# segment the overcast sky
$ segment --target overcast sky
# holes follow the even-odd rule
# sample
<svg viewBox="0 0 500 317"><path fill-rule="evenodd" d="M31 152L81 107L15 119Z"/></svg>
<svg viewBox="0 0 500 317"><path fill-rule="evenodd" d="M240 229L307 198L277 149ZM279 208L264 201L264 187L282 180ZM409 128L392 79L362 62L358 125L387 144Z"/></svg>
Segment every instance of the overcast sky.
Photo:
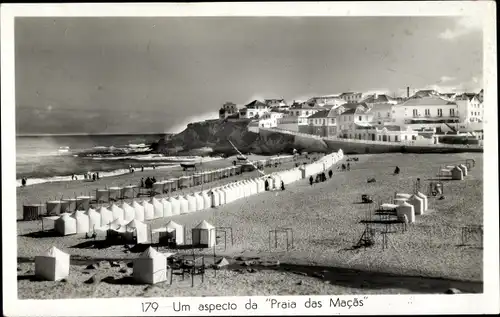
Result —
<svg viewBox="0 0 500 317"><path fill-rule="evenodd" d="M345 91L387 91L403 96L406 88L438 88L443 91L462 90L478 91L482 86L482 36L480 22L465 18L377 17L286 17L218 18L211 17L107 18L17 18L15 25L16 65L16 121L18 133L105 133L178 132L189 122L216 116L219 108L226 100L242 105L255 99L282 97L289 101L308 98L313 95L339 93Z"/></svg>

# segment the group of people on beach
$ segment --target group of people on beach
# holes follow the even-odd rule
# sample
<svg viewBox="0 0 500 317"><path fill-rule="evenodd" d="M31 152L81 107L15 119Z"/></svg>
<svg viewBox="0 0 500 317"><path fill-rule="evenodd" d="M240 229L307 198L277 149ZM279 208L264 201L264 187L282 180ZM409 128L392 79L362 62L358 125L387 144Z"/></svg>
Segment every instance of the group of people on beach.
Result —
<svg viewBox="0 0 500 317"><path fill-rule="evenodd" d="M147 177L145 181L144 178L141 178L140 185L141 188L146 188L148 189L153 187L153 184L157 182L156 178L154 176L152 178L148 177Z"/></svg>
<svg viewBox="0 0 500 317"><path fill-rule="evenodd" d="M309 182L311 186L315 183L324 182L327 180L326 173L324 172L317 174L315 178L311 175L309 178ZM333 175L333 171L329 169L328 174L329 178L331 179Z"/></svg>

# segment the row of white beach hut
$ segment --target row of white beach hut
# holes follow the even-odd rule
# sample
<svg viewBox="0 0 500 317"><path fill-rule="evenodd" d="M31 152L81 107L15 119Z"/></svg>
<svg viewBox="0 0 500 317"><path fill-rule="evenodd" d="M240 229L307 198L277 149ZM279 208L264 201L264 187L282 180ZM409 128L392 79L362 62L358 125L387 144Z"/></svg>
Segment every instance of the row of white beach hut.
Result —
<svg viewBox="0 0 500 317"><path fill-rule="evenodd" d="M170 217L182 214L186 214L224 205L239 199L248 197L265 191L265 184L267 180L270 190L279 190L282 183L289 184L305 177L304 170L308 166L279 172L257 178L239 181L202 191L189 194L159 198L154 197L149 200L134 200L130 202L124 202L120 205L113 203L109 206L101 206L98 210L92 209L85 211L79 210L73 213L63 213L55 221L55 230L62 235L86 233L118 227L126 227L134 220L139 221L132 224L131 231L137 230L134 226L138 226L138 222ZM320 164L325 168L329 168L344 156L340 149L339 152L328 155L313 164Z"/></svg>
<svg viewBox="0 0 500 317"><path fill-rule="evenodd" d="M338 152L332 153L324 156L315 162L305 165L300 168L302 173L302 178L306 178L326 171L338 162L343 159L344 155L342 150L339 148Z"/></svg>

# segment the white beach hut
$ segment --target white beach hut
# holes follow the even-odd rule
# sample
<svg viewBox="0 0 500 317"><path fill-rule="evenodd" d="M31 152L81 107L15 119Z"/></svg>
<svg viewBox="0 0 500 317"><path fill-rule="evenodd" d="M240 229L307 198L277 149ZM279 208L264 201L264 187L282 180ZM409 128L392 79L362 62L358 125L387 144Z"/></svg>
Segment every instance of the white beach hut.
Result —
<svg viewBox="0 0 500 317"><path fill-rule="evenodd" d="M125 202L124 202L121 207L123 209L124 213L124 218L125 222L128 222L135 219L136 213L134 208Z"/></svg>
<svg viewBox="0 0 500 317"><path fill-rule="evenodd" d="M167 258L162 254L156 251L151 247L150 247L142 253L138 258L134 259L133 266L133 278L139 283L154 284L168 280L167 279Z"/></svg>
<svg viewBox="0 0 500 317"><path fill-rule="evenodd" d="M180 201L177 199L173 197L169 197L167 200L169 201L171 205L172 215L173 216L179 215L180 213Z"/></svg>
<svg viewBox="0 0 500 317"><path fill-rule="evenodd" d="M184 214L189 213L189 207L188 202L181 194L180 196L179 194L178 199L180 206L180 214Z"/></svg>
<svg viewBox="0 0 500 317"><path fill-rule="evenodd" d="M170 201L164 198L161 201L163 208L163 217L170 217L173 215L172 212L172 206Z"/></svg>
<svg viewBox="0 0 500 317"><path fill-rule="evenodd" d="M401 193L396 193L395 196L395 198L399 198L408 199L412 196L411 194Z"/></svg>
<svg viewBox="0 0 500 317"><path fill-rule="evenodd" d="M117 204L112 204L111 208L110 209L113 215L113 220L118 219L124 219L124 210L116 205Z"/></svg>
<svg viewBox="0 0 500 317"><path fill-rule="evenodd" d="M408 203L414 207L415 215L423 215L424 213L424 203L423 199L417 196L417 195L413 195L408 199Z"/></svg>
<svg viewBox="0 0 500 317"><path fill-rule="evenodd" d="M86 213L89 219L89 231L92 232L101 227L101 215L95 210L91 208L86 212Z"/></svg>
<svg viewBox="0 0 500 317"><path fill-rule="evenodd" d="M89 219L88 215L86 215L84 211L78 210L73 213L72 216L76 221L76 233L80 234L81 233L86 233L90 231L89 223Z"/></svg>
<svg viewBox="0 0 500 317"><path fill-rule="evenodd" d="M53 246L49 249L43 254L35 257L35 276L41 279L51 281L57 281L69 277L70 259L70 255L60 250Z"/></svg>
<svg viewBox="0 0 500 317"><path fill-rule="evenodd" d="M77 232L77 228L76 219L72 217L71 216L71 215L67 213L64 213L56 220L54 225L55 231L64 236L74 234L78 233Z"/></svg>
<svg viewBox="0 0 500 317"><path fill-rule="evenodd" d="M126 226L126 230L127 234L130 234L132 238L135 234L137 244L144 244L148 242L148 225L136 219L131 220Z"/></svg>
<svg viewBox="0 0 500 317"><path fill-rule="evenodd" d="M421 198L422 198L422 199L424 203L424 212L428 210L428 197L422 193L418 191L416 195Z"/></svg>
<svg viewBox="0 0 500 317"><path fill-rule="evenodd" d="M153 197L151 200L151 204L153 205L153 215L154 219L158 218L162 218L164 213L163 210L163 204L157 199Z"/></svg>
<svg viewBox="0 0 500 317"><path fill-rule="evenodd" d="M175 243L178 245L184 245L185 241L185 233L184 226L181 225L173 221L169 221L166 225L166 231L167 233L172 235L175 239Z"/></svg>
<svg viewBox="0 0 500 317"><path fill-rule="evenodd" d="M188 212L195 212L197 211L196 206L196 199L193 194L189 194L185 196L188 203Z"/></svg>
<svg viewBox="0 0 500 317"><path fill-rule="evenodd" d="M405 214L407 218L409 223L411 223L415 222L415 213L414 206L406 202L402 203L404 204L398 205L398 207L396 209L397 215L399 219L402 219Z"/></svg>
<svg viewBox="0 0 500 317"><path fill-rule="evenodd" d="M193 229L192 230L192 240L193 246L205 246L209 248L215 247L216 243L216 231L215 227L208 223L208 222L204 220Z"/></svg>
<svg viewBox="0 0 500 317"><path fill-rule="evenodd" d="M232 191L228 186L224 186L221 190L223 193L225 198L225 202L228 203L232 202L233 200Z"/></svg>
<svg viewBox="0 0 500 317"><path fill-rule="evenodd" d="M144 219L145 221L154 219L155 214L153 205L147 201L143 201L142 204L142 205L144 208Z"/></svg>
<svg viewBox="0 0 500 317"><path fill-rule="evenodd" d="M145 219L145 208L140 204L136 201L133 201L132 206L133 207L135 212L135 217L133 218L140 221L144 221Z"/></svg>
<svg viewBox="0 0 500 317"><path fill-rule="evenodd" d="M99 210L99 213L101 217L101 226L111 223L114 219L113 218L113 214L109 209L105 207L101 207Z"/></svg>
<svg viewBox="0 0 500 317"><path fill-rule="evenodd" d="M196 200L196 210L199 211L203 210L204 208L204 201L202 195L201 197L201 193L194 193L194 196Z"/></svg>
<svg viewBox="0 0 500 317"><path fill-rule="evenodd" d="M222 187L218 189L220 201L220 205L222 205L227 204L227 200L226 193L223 189Z"/></svg>
<svg viewBox="0 0 500 317"><path fill-rule="evenodd" d="M204 208L202 209L207 209L211 208L211 198L208 191L203 191L201 194L203 201Z"/></svg>

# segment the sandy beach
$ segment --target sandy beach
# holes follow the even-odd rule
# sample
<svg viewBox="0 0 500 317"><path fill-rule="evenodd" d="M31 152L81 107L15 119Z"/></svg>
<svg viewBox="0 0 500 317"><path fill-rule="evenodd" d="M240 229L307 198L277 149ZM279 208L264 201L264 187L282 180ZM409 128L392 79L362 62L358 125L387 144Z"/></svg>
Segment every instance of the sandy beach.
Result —
<svg viewBox="0 0 500 317"><path fill-rule="evenodd" d="M472 293L482 292L482 247L478 244L461 246L461 227L469 225L483 225L483 165L481 153L458 154L379 154L359 155L359 162L351 162L351 169L348 173L335 170L332 178L312 186L304 179L289 185L285 191L265 192L208 210L170 217L175 221L185 226L190 240L190 229L204 219L216 227L231 227L234 235L233 245L219 245L216 250L216 260L226 256L231 262L230 268L214 273L212 269L207 270L205 282L201 284L197 275L195 287L191 287L191 279L182 282L176 275L172 285L162 284L152 287L127 282L132 269L125 266L145 248L138 247L131 252L125 252L123 246L100 248L99 243L79 235L60 237L49 234L39 235L40 222L18 222L18 277L19 298L73 298L77 297L156 296L247 295L391 293L441 293L452 287ZM362 193L370 195L377 201L388 202L395 192L410 193L417 178L421 178L422 190L426 195L429 181L435 178L440 166L459 162L464 163L466 159L475 159L476 164L464 181L444 181L444 200L429 197L429 211L420 217L403 232L396 227L393 234L388 235L388 249L382 249L381 236L377 235L376 246L366 249L353 249L364 229L363 221L368 211L368 205L360 203ZM179 169L166 169L107 178L94 183L86 183L82 181L37 185L20 189L17 195L17 214L20 219L23 200L47 200L56 193L70 195L112 185L124 185L140 181L141 177L154 176L159 179L182 173ZM70 254L74 260L68 280L64 282L35 282L31 280L34 269L33 258L51 246L55 246ZM287 253L284 239L280 240L277 248L269 244L269 231L279 227L292 228L294 236L293 247ZM91 270L84 269L89 262L107 260L117 260L121 266ZM98 279L110 276L114 278L91 285L82 283L95 274ZM151 228L156 228L171 220L166 218L147 221ZM216 167L229 166L233 162L231 158L206 164ZM161 247L159 252L176 252L189 255L191 250L170 250ZM257 262L249 266L241 266L248 257L258 258ZM213 260L213 250L204 250L208 264ZM279 261L279 266L260 266L259 262ZM402 169L400 175L391 175L396 165ZM243 174L237 178L255 177L257 172ZM282 164L278 169L290 168L295 163ZM368 178L376 178L376 183L367 183ZM204 184L205 188L212 187L216 184Z"/></svg>

